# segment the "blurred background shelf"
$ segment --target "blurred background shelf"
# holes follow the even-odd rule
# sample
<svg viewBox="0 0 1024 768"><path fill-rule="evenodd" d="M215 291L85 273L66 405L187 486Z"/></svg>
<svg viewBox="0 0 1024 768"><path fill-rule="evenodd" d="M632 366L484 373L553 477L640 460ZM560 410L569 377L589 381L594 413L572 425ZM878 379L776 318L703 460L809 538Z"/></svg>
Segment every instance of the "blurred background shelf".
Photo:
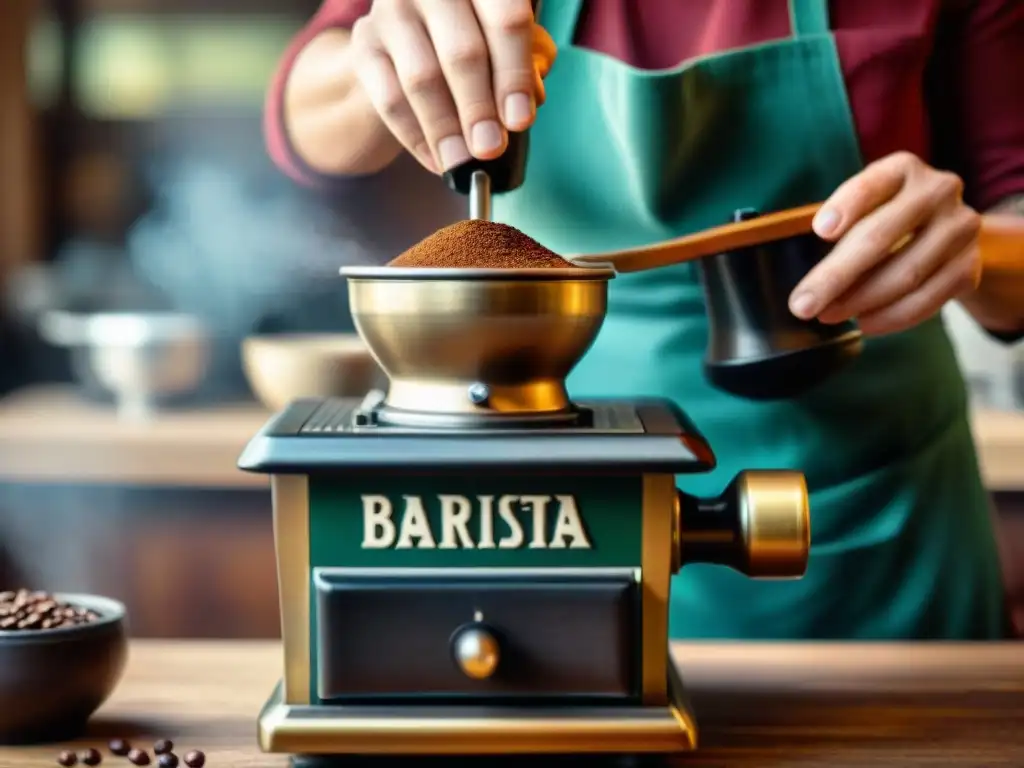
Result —
<svg viewBox="0 0 1024 768"><path fill-rule="evenodd" d="M55 386L21 390L0 401L0 479L21 482L109 483L119 485L207 488L267 488L267 477L240 472L236 467L237 458L247 442L270 415L261 405L253 403L164 412L145 422L135 423L119 420L111 407L85 401L72 387Z"/></svg>
<svg viewBox="0 0 1024 768"><path fill-rule="evenodd" d="M1024 412L1019 411L1005 412L986 410L975 410L972 417L974 433L986 486L993 491L1024 491Z"/></svg>
<svg viewBox="0 0 1024 768"><path fill-rule="evenodd" d="M235 462L246 443L270 416L266 409L253 403L164 412L147 423L135 424L118 420L110 407L84 401L72 388L59 386L24 389L0 401L0 480L27 482L107 483L126 485L207 488L266 488L266 478L237 471ZM974 428L985 480L990 491L1024 491L1024 412L981 411L974 412Z"/></svg>

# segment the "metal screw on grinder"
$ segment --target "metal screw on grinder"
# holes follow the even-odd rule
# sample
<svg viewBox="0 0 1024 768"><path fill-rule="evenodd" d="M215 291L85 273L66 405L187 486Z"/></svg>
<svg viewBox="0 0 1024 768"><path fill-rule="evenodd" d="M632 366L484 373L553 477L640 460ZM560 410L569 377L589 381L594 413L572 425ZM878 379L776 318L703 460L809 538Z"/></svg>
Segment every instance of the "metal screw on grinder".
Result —
<svg viewBox="0 0 1024 768"><path fill-rule="evenodd" d="M477 405L484 405L488 400L490 395L489 388L484 383L473 383L468 389L468 396L471 402Z"/></svg>

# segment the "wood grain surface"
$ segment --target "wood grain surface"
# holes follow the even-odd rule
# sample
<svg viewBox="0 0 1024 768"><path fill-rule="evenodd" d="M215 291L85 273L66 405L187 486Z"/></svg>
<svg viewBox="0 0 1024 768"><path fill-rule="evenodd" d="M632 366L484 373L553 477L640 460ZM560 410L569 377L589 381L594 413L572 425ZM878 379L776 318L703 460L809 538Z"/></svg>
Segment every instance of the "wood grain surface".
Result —
<svg viewBox="0 0 1024 768"><path fill-rule="evenodd" d="M845 768L866 768L870 765L987 768L1024 765L1024 645L760 645L678 645L673 650L691 692L700 728L701 750L677 759L678 768L783 768L824 765ZM103 747L109 738L124 737L148 747L155 738L172 738L179 753L198 747L208 754L208 768L284 768L286 757L260 754L255 743L255 717L278 675L282 659L277 643L167 643L139 641L133 644L128 671L117 692L92 722L89 735L73 745L0 749L0 767L19 768L52 765L59 748ZM508 759L509 765L538 766L536 758ZM103 765L129 765L121 759L106 756Z"/></svg>

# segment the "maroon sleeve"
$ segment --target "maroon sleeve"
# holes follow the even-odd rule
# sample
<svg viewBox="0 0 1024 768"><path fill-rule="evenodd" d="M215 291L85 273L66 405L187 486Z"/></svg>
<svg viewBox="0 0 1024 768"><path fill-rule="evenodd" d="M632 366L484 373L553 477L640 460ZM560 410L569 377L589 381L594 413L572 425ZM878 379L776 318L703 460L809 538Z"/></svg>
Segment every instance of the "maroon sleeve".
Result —
<svg viewBox="0 0 1024 768"><path fill-rule="evenodd" d="M1024 194L1024 27L1024 3L1020 0L975 0L949 72L955 73L959 111L956 128L958 149L969 202L981 211L988 210L1009 196Z"/></svg>
<svg viewBox="0 0 1024 768"><path fill-rule="evenodd" d="M283 106L285 85L295 60L304 47L323 31L334 28L349 28L358 19L369 11L372 0L325 0L317 13L292 41L283 56L269 87L264 109L264 131L268 152L273 162L283 171L299 183L312 186L322 181L319 175L305 165L293 150L284 121Z"/></svg>

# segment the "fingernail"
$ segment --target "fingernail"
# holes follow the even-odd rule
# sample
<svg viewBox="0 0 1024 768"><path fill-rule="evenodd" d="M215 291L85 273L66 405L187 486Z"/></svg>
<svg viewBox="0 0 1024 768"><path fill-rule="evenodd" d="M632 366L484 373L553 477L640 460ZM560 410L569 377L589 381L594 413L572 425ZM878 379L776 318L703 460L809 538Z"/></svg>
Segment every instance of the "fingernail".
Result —
<svg viewBox="0 0 1024 768"><path fill-rule="evenodd" d="M799 318L807 320L814 317L817 309L815 296L809 292L802 292L795 295L791 300L789 305L792 313Z"/></svg>
<svg viewBox="0 0 1024 768"><path fill-rule="evenodd" d="M471 137L474 154L483 154L493 152L501 148L504 138L501 126L495 121L488 120L473 124L471 131Z"/></svg>
<svg viewBox="0 0 1024 768"><path fill-rule="evenodd" d="M443 167L445 171L462 164L471 159L471 155L465 141L461 135L455 135L444 138L438 142L438 154Z"/></svg>
<svg viewBox="0 0 1024 768"><path fill-rule="evenodd" d="M504 108L504 121L507 127L512 130L520 130L526 128L533 116L533 109L532 98L527 93L513 93L506 97Z"/></svg>
<svg viewBox="0 0 1024 768"><path fill-rule="evenodd" d="M813 221L812 225L814 230L819 236L826 237L834 233L838 226L840 217L837 212L831 209L823 209L818 212Z"/></svg>

